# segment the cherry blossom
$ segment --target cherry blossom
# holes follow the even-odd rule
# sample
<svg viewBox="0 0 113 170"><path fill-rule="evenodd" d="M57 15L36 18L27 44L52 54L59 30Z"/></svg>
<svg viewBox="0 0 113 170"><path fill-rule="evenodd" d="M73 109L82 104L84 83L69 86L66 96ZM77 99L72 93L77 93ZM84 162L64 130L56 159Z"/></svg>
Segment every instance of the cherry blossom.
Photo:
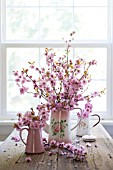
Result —
<svg viewBox="0 0 113 170"><path fill-rule="evenodd" d="M76 109L78 109L78 115L83 117L88 116L88 114L92 112L93 107L92 102L93 98L98 97L100 97L104 92L104 90L100 91L87 92L88 89L92 80L91 77L90 71L90 67L93 67L98 64L96 60L87 61L84 59L79 57L75 57L74 60L69 59L69 58L71 43L74 39L74 36L75 32L70 33L70 38L67 42L66 40L66 45L65 54L58 56L54 49L50 48L45 48L45 54L44 52L46 63L46 67L44 68L38 68L35 63L36 62L27 62L29 63L29 67L27 69L23 68L19 73L18 69L17 71L13 71L17 85L19 86L20 94L23 95L26 93L32 93L34 98L42 98L45 100L44 103L37 103L36 110L37 108L40 113L44 112L43 119L47 119L49 111L54 111L62 109L65 109L70 111ZM29 87L30 84L32 87L32 91Z"/></svg>
<svg viewBox="0 0 113 170"><path fill-rule="evenodd" d="M85 158L87 154L86 150L84 146L80 145L75 146L75 145L70 143L58 142L54 140L52 140L48 142L47 143L47 139L45 138L43 138L43 143L46 151L48 151L48 155L51 156L57 154L58 154L65 157L66 158L71 158L77 161L84 161Z"/></svg>
<svg viewBox="0 0 113 170"><path fill-rule="evenodd" d="M31 111L26 111L24 114L20 113L17 114L18 118L17 124L16 122L14 125L14 129L15 127L18 131L19 130L24 126L28 126L28 127L37 129L41 127L44 127L46 125L46 121L47 121L49 117L49 113L48 115L44 110L44 112L39 114L38 112L36 116L36 114L33 110L33 108L31 108Z"/></svg>

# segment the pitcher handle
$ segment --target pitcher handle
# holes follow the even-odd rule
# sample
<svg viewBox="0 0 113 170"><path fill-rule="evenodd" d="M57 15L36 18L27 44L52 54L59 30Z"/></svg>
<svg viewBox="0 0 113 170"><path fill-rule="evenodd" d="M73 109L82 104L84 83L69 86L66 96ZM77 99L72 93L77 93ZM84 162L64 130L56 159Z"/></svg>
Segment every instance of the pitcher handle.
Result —
<svg viewBox="0 0 113 170"><path fill-rule="evenodd" d="M81 118L78 123L72 128L71 127L71 131L75 129L79 124L81 120ZM80 108L75 108L73 109L79 109L82 113L82 109Z"/></svg>
<svg viewBox="0 0 113 170"><path fill-rule="evenodd" d="M98 123L99 125L100 120L101 120L99 115L98 114L94 114L90 116L97 116L98 117L98 121L91 127L95 127Z"/></svg>
<svg viewBox="0 0 113 170"><path fill-rule="evenodd" d="M26 145L26 144L23 139L22 136L22 134L23 130L27 130L28 132L28 128L22 128L21 130L20 128L20 133L19 134L22 141L25 145Z"/></svg>
<svg viewBox="0 0 113 170"><path fill-rule="evenodd" d="M81 118L78 123L72 128L71 127L71 131L75 129L79 124L81 120Z"/></svg>

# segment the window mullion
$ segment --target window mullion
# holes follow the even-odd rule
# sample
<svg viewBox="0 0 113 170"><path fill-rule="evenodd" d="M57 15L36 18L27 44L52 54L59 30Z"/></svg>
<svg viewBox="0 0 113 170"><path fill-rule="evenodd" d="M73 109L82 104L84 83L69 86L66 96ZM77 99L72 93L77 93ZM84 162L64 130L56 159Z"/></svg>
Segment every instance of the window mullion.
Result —
<svg viewBox="0 0 113 170"><path fill-rule="evenodd" d="M1 26L2 24L1 28L2 34L1 33L1 38L2 42L6 41L6 0L1 0Z"/></svg>
<svg viewBox="0 0 113 170"><path fill-rule="evenodd" d="M12 41L8 42L9 41L2 43L6 45L6 47L15 47L13 48L18 47L24 47L22 48L27 47L32 47L30 48L35 47L51 47L49 48L54 47L52 48L56 47L61 48L65 48L65 41L44 41L38 42L32 41L26 42L20 41L22 42L17 41L19 42ZM90 42L86 41L88 42L73 41L75 42L71 43L71 47L81 47L92 48L101 47L99 48L104 47L108 47L106 46L111 45L111 44L110 40L109 42L103 42L105 41L99 42L95 42L91 41L93 42L89 41Z"/></svg>
<svg viewBox="0 0 113 170"><path fill-rule="evenodd" d="M107 109L108 117L111 117L113 116L112 109L113 111L113 103L112 105L113 101L113 96L112 92L111 94L113 85L112 74L113 71L112 66L113 61L112 56L112 45L109 45L107 49L108 49L107 52L107 80L106 81L107 85L106 89L107 88L106 92L107 94L106 93L107 101ZM108 119L110 118L106 118Z"/></svg>
<svg viewBox="0 0 113 170"><path fill-rule="evenodd" d="M3 108L2 109L4 117L6 114L6 110L7 106L6 108L7 100L7 69L6 62L7 64L6 59L6 46L2 44L2 78L3 76L2 81L2 90L3 88L2 95L2 101L3 107L2 105Z"/></svg>
<svg viewBox="0 0 113 170"><path fill-rule="evenodd" d="M113 9L112 11L113 7L113 1L111 0L110 0L111 4L111 9L112 13L111 18L111 37L112 41L111 52L111 66L110 64L111 68L111 107L112 119L113 117L113 75L112 77L113 73Z"/></svg>
<svg viewBox="0 0 113 170"><path fill-rule="evenodd" d="M1 89L3 89L3 83L2 84L3 78L3 72L2 68L3 70L2 61L2 50L1 37L1 26L2 26L0 21L0 72L1 74L0 75L0 117L3 113L3 99L2 101L3 95L3 90L2 91ZM2 5L1 0L0 1L0 19L1 17L1 7Z"/></svg>
<svg viewBox="0 0 113 170"><path fill-rule="evenodd" d="M112 41L112 30L113 24L112 26L113 22L112 24L113 14L113 10L112 12L113 6L113 1L112 0L108 0L108 32L107 33L108 41Z"/></svg>

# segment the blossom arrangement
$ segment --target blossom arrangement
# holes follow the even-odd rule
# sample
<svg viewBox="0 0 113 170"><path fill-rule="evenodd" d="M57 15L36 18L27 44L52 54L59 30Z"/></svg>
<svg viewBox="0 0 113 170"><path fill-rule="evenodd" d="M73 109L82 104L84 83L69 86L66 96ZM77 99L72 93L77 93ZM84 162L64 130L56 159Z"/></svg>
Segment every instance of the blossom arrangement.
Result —
<svg viewBox="0 0 113 170"><path fill-rule="evenodd" d="M40 114L40 113L36 115L34 111L33 112L33 108L31 108L31 111L26 111L26 112L25 114L19 113L17 114L18 118L18 122L14 124L14 128L17 128L15 129L20 130L23 126L27 126L31 128L37 129L38 128L44 127L46 124L47 119L48 121L48 116L50 115L43 113L45 114Z"/></svg>
<svg viewBox="0 0 113 170"><path fill-rule="evenodd" d="M46 102L38 104L36 107L40 113L41 114L47 114L51 111L57 111L55 110L65 109L70 111L74 109L78 109L81 111L76 114L81 117L87 117L92 111L93 105L91 104L92 98L99 96L103 93L104 93L104 90L103 90L99 92L92 92L86 95L85 94L88 88L88 86L91 81L91 76L89 73L89 68L97 64L98 63L94 60L88 61L88 62L84 59L79 57L75 58L75 59L74 63L69 57L70 50L72 39L73 41L75 32L70 33L70 40L66 42L66 47L65 52L66 53L61 56L57 56L53 49L51 49L45 48L45 57L47 65L45 68L38 68L35 64L35 62L28 62L29 64L29 68L24 68L20 71L22 72L16 71L14 71L15 80L20 90L20 94L31 93L33 94L33 97L43 98ZM32 92L29 88L29 84L31 83L32 87L33 87ZM80 105L83 101L84 103L84 108L81 108ZM30 74L30 70L34 71L36 73L34 74Z"/></svg>
<svg viewBox="0 0 113 170"><path fill-rule="evenodd" d="M87 154L85 147L81 145L81 147L78 143L76 146L74 144L61 142L60 143L54 140L52 140L49 142L48 143L46 138L43 138L43 143L46 151L49 151L48 155L49 153L49 157L50 156L57 154L62 155L60 156L65 156L67 158L72 158L73 160L80 161L84 161L85 158Z"/></svg>

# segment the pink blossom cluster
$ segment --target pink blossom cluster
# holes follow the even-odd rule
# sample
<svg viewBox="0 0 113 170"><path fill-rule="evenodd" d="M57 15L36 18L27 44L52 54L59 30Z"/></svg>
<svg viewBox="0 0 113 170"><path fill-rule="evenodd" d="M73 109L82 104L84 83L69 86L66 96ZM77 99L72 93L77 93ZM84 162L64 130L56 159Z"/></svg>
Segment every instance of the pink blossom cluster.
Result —
<svg viewBox="0 0 113 170"><path fill-rule="evenodd" d="M76 146L70 143L66 143L62 142L61 143L54 140L52 140L49 142L47 142L46 138L43 138L43 140L44 146L46 151L49 151L49 156L56 154L58 154L62 156L65 156L67 158L71 158L77 161L83 161L85 158L87 153L84 147L85 146L78 146L78 145Z"/></svg>
<svg viewBox="0 0 113 170"><path fill-rule="evenodd" d="M28 111L24 114L20 113L17 114L18 118L18 119L17 123L14 124L14 128L17 128L15 129L20 130L23 126L27 126L31 128L37 128L44 127L46 124L46 122L48 119L49 114L45 113L44 115L44 113L40 113L40 115L38 114L39 115L35 115L35 111L34 113L33 109L30 110L32 111Z"/></svg>
<svg viewBox="0 0 113 170"><path fill-rule="evenodd" d="M48 115L49 111L54 111L62 109L71 110L79 108L81 103L84 102L84 104L89 105L90 105L91 99L95 97L100 96L103 92L104 91L98 92L94 92L87 94L86 93L88 86L91 81L91 76L89 73L89 68L97 64L98 63L94 60L88 61L88 62L84 59L78 57L73 61L70 59L69 61L70 44L73 39L74 32L73 31L70 35L71 38L68 43L68 41L66 41L66 47L65 54L61 56L57 56L56 58L56 54L53 49L50 49L46 48L45 51L45 55L47 64L47 68L38 68L35 64L35 62L31 63L29 61L29 68L25 69L24 68L21 72L17 71L14 71L15 80L20 90L20 94L31 93L33 94L33 97L36 97L45 99L46 103L47 104L43 103L37 105L37 109L41 112L43 112L44 108ZM78 113L78 115L83 114L83 115L88 114L91 112L92 108L88 107L85 106L85 109L81 112L83 113ZM29 85L31 82L32 88L32 92L29 88ZM31 69L36 74L30 74Z"/></svg>
<svg viewBox="0 0 113 170"><path fill-rule="evenodd" d="M18 142L20 141L20 137L16 136L12 136L11 140L15 140L13 141Z"/></svg>
<svg viewBox="0 0 113 170"><path fill-rule="evenodd" d="M81 111L77 113L77 114L79 118L84 118L89 117L89 114L93 112L92 111L93 106L89 101L85 104L85 108Z"/></svg>

